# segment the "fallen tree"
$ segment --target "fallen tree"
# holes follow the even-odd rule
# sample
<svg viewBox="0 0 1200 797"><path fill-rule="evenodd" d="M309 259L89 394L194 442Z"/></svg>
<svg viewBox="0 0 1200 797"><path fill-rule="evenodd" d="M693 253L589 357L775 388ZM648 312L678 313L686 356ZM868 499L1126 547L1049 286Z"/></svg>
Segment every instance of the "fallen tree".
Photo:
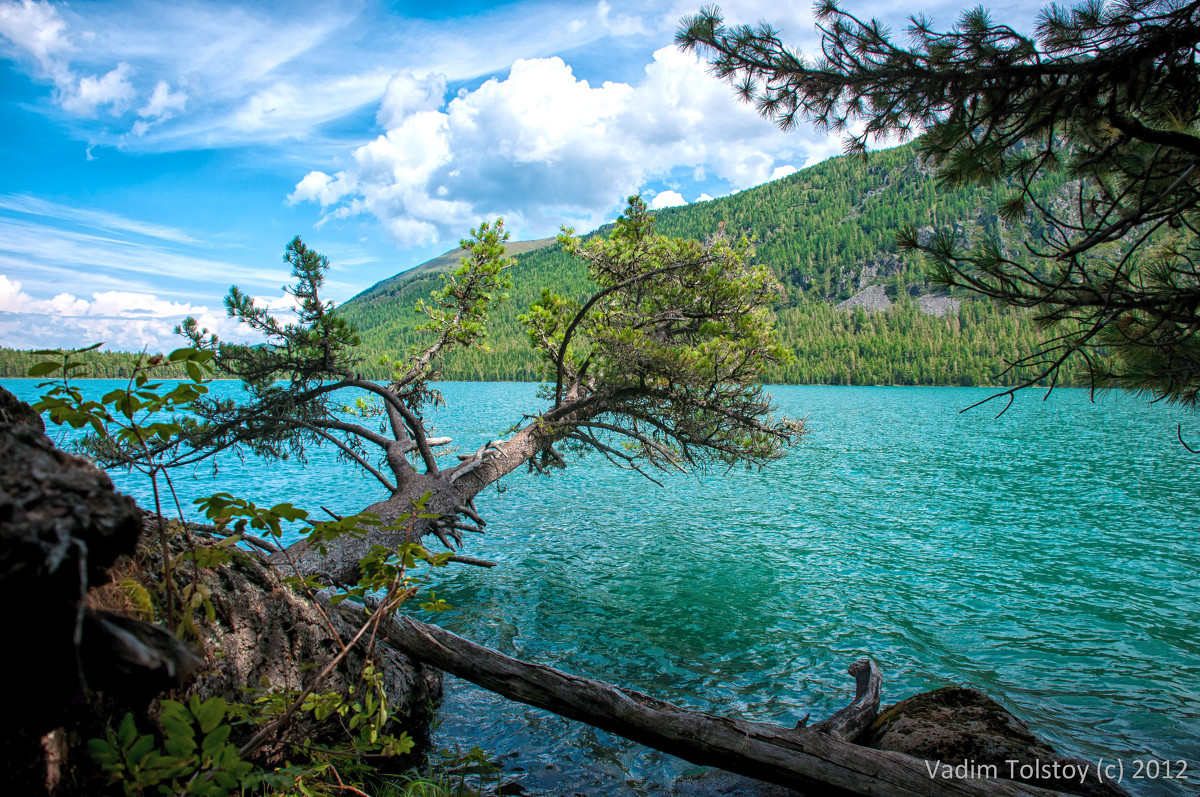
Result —
<svg viewBox="0 0 1200 797"><path fill-rule="evenodd" d="M376 546L388 548L432 534L449 550L461 548L465 533L481 533L487 524L473 500L485 488L522 466L541 474L565 466L568 454L590 451L650 477L649 469L684 471L707 466L761 466L779 458L804 432L803 421L778 417L758 375L791 355L774 340L770 306L781 290L767 267L753 261L749 243L719 235L703 243L657 235L645 204L634 196L609 236L584 243L563 233L562 246L587 262L597 291L589 297L562 297L548 290L521 318L546 367L545 409L517 420L506 439L495 439L452 460L451 437L431 434L423 414L443 401L434 383L443 357L456 347L484 347L488 310L504 297L509 284L502 223L482 225L462 246L469 254L426 304L428 342L397 363L388 385L362 379L358 372L358 333L319 295L329 261L294 238L285 255L298 282L289 290L299 305L297 321L281 322L234 286L225 300L229 313L266 339L266 346L227 344L188 319L180 329L196 348L211 352L216 375L242 380L249 398L241 402L201 397L191 405L185 434L145 446L98 446L92 453L108 466L126 466L153 458L166 468L190 465L220 453L250 454L267 460L304 459L309 446L333 445L344 460L378 482L385 494L369 507L338 508L347 515L364 510L380 522L327 545L303 540L272 556L273 563L344 585L358 582L360 561ZM396 526L424 495L422 516L415 525Z"/></svg>
<svg viewBox="0 0 1200 797"><path fill-rule="evenodd" d="M849 668L858 681L854 703L816 726L790 728L685 709L642 693L565 673L547 666L523 662L471 642L438 627L400 615L381 624L381 638L408 655L506 697L574 719L684 759L788 787L839 795L895 795L899 797L1009 797L1060 794L1009 780L945 777L928 762L911 756L859 746L850 742L872 725L879 707L881 674L874 662L858 661ZM366 610L342 602L339 609L357 620Z"/></svg>
<svg viewBox="0 0 1200 797"><path fill-rule="evenodd" d="M541 474L566 465L566 453L598 452L613 463L653 478L648 469L685 471L708 466L766 465L804 434L804 422L778 417L758 378L762 368L790 356L773 339L769 306L779 288L767 269L752 262L749 244L719 236L702 243L657 236L645 205L635 196L609 236L583 243L566 235L561 239L568 251L586 260L598 290L581 301L546 291L522 318L532 343L544 355L547 381L540 395L549 406L514 425L507 439L491 441L449 463L451 438L432 434L423 414L443 400L434 383L441 357L457 346L483 346L488 309L507 290L502 227L483 224L463 246L469 254L425 309L432 342L413 351L386 386L363 379L356 370L357 333L318 295L329 263L295 238L285 254L296 278L297 321L282 323L234 287L225 301L230 313L267 338L267 346L227 345L189 319L181 330L222 375L241 379L250 397L244 402L197 397L171 437L93 446L93 454L109 465L131 465L151 458L159 468L193 464L221 452L249 453L270 460L303 459L309 446L328 445L386 490L384 498L340 523L337 535L318 532L268 556L268 561L308 585L318 583L369 598L371 579L413 556L412 544L431 534L454 554L463 546L463 533L482 533L486 523L473 499L485 488L522 466ZM467 678L500 694L586 722L687 759L789 786L852 794L951 795L1031 795L1049 792L1001 780L976 781L938 774L920 759L854 745L878 712L882 673L869 661L854 664L858 692L852 705L811 728L788 728L686 710L636 692L511 659L431 626L389 616L374 625L378 638L417 660ZM459 562L489 565L472 557L455 556Z"/></svg>

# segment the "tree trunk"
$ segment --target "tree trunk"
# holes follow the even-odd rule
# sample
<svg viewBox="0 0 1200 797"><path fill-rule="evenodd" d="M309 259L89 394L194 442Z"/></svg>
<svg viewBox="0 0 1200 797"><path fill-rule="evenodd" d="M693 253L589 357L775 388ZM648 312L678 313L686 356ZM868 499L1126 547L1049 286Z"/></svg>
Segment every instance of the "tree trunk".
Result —
<svg viewBox="0 0 1200 797"><path fill-rule="evenodd" d="M404 474L392 495L361 510L378 515L384 527L406 522L411 514L414 502L427 492L431 494L425 506L425 514L437 514L448 523L457 520L476 495L488 486L519 467L557 439L557 435L534 421L508 440L477 452L479 459L436 474L412 472ZM406 541L418 541L430 534L438 535L442 543L461 540L461 532L426 518L413 522L411 531L370 527L364 537L344 536L321 552L302 540L269 557L270 563L290 574L295 567L304 575L324 574L335 584L355 584L359 577L359 562L376 544L392 548ZM469 521L465 525L480 525L475 521Z"/></svg>
<svg viewBox="0 0 1200 797"><path fill-rule="evenodd" d="M470 642L444 630L400 616L381 626L387 642L415 659L451 673L508 698L575 719L698 764L712 766L787 787L834 795L895 795L901 797L1029 797L1058 793L1006 780L944 777L929 763L906 755L856 746L812 729L789 729L764 723L687 710L644 694L567 674L549 667L525 663ZM868 705L870 689L859 689L853 709ZM339 609L361 616L362 609L341 604ZM874 673L868 667L866 683L870 687ZM851 728L858 723L852 719L841 727Z"/></svg>

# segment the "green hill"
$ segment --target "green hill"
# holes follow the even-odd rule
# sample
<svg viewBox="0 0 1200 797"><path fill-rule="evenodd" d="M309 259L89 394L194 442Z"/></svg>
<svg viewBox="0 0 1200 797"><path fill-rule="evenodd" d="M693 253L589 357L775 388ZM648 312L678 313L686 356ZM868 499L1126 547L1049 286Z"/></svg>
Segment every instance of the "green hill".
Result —
<svg viewBox="0 0 1200 797"><path fill-rule="evenodd" d="M787 290L776 309L781 337L797 354L795 363L767 376L774 382L825 384L1011 384L1014 376L998 377L1003 362L1033 349L1044 334L1027 315L963 296L941 296L929 285L919 257L896 252L895 230L908 223L924 229L953 224L966 232L994 229L999 222L996 191L975 186L952 191L939 188L932 171L918 160L913 145L873 153L866 159L837 157L770 183L723 198L656 212L657 228L667 234L701 239L723 228L755 239L759 258L771 266ZM546 287L580 299L591 289L584 267L544 239L515 259L511 299L494 313L488 351L455 352L445 363L445 378L459 380L537 380L539 367L516 318ZM364 372L383 377L383 369L371 370L382 354L401 352L418 341L416 303L440 284L439 274L457 260L454 252L382 282L345 303L339 310L360 328L367 356ZM1062 186L1053 178L1042 185L1047 196ZM1063 373L1069 384L1075 372Z"/></svg>
<svg viewBox="0 0 1200 797"><path fill-rule="evenodd" d="M666 234L701 239L721 229L754 239L759 257L775 271L786 290L776 309L780 335L796 354L795 362L765 376L772 382L815 384L1013 384L1016 375L998 376L1005 362L1035 349L1044 335L1028 314L999 307L966 295L942 295L927 281L920 257L896 252L895 233L904 224L926 229L951 225L968 234L977 230L994 231L999 223L997 190L980 186L943 189L910 145L869 154L868 158L836 157L773 182L718 199L656 212L657 228ZM580 299L592 290L584 266L565 255L554 239L510 243L508 252L515 257L512 297L493 312L488 353L473 350L452 353L443 368L446 379L482 381L522 381L539 379L539 365L516 318L546 288ZM399 357L423 339L416 304L440 285L441 275L456 265L463 251L455 250L380 282L343 304L339 310L359 328L364 342L363 374L386 379L382 356ZM23 376L30 354L0 350L0 376ZM123 355L94 354L103 373L122 374ZM1051 202L1066 180L1053 176L1040 182L1039 199ZM1060 384L1076 383L1079 371L1069 366L1060 373Z"/></svg>

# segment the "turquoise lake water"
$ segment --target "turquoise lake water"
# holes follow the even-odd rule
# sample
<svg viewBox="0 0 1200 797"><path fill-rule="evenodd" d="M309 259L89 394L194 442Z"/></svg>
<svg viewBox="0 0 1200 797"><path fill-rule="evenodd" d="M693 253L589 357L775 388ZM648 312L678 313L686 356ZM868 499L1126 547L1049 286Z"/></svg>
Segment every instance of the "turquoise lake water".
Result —
<svg viewBox="0 0 1200 797"><path fill-rule="evenodd" d="M859 657L872 656L884 670L884 702L948 684L969 684L995 697L1063 752L1085 758L1185 760L1192 780L1125 782L1136 794L1194 794L1200 772L1200 460L1176 441L1177 422L1188 440L1200 440L1200 417L1130 397L1112 395L1091 403L1086 391L1025 392L1000 419L991 404L961 415L958 410L989 394L986 389L776 387L771 392L785 414L808 417L811 434L782 461L764 470L670 477L663 489L598 459L583 459L547 479L518 472L476 500L490 533L470 539L466 553L500 561L496 569L450 568L438 578L437 593L459 607L438 620L454 631L512 655L626 686L689 706L791 725L807 713L819 720L849 702L854 689L844 667ZM515 704L450 678L437 742L465 749L477 744L499 758L527 788L558 793L656 794L695 767L582 725ZM380 497L372 483L320 451L306 468L224 458L215 477L209 468L175 476L182 498L227 490L259 500L352 512ZM443 384L447 404L432 424L468 451L539 408L533 384ZM147 487L132 476L113 474L118 486L144 500ZM36 393L33 381L2 382L22 398Z"/></svg>

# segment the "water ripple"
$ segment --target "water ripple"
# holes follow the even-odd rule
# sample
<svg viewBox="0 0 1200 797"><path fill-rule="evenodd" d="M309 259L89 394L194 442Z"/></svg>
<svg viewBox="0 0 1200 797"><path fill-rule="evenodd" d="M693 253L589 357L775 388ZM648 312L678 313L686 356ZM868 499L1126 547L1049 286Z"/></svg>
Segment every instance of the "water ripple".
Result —
<svg viewBox="0 0 1200 797"><path fill-rule="evenodd" d="M493 571L459 568L443 575L437 591L459 607L442 621L455 631L514 655L639 689L685 705L783 723L829 714L851 698L848 662L870 654L885 671L885 701L951 683L974 685L999 699L1064 752L1088 758L1184 758L1200 771L1200 517L1200 461L1175 442L1175 423L1195 424L1189 415L1119 396L1092 405L1084 391L1057 390L1047 403L1028 393L998 420L986 411L957 412L987 393L972 389L783 387L772 391L783 412L808 416L812 434L785 460L763 471L671 478L662 489L588 458L550 479L511 476L505 494L489 491L477 501L490 526L469 551L504 563ZM554 793L655 794L677 784L690 765L593 729L508 702L450 678L439 739L444 745L481 746L500 756L527 788ZM217 475L196 471L176 485L191 496L226 489L264 501L353 511L379 497L366 480L347 478L331 452L318 452L305 470L226 461ZM533 385L444 384L448 406L434 421L471 450L537 406ZM1134 784L1141 795L1180 794L1169 781ZM144 486L119 474L117 483L144 500ZM31 382L5 382L17 395L32 395Z"/></svg>

